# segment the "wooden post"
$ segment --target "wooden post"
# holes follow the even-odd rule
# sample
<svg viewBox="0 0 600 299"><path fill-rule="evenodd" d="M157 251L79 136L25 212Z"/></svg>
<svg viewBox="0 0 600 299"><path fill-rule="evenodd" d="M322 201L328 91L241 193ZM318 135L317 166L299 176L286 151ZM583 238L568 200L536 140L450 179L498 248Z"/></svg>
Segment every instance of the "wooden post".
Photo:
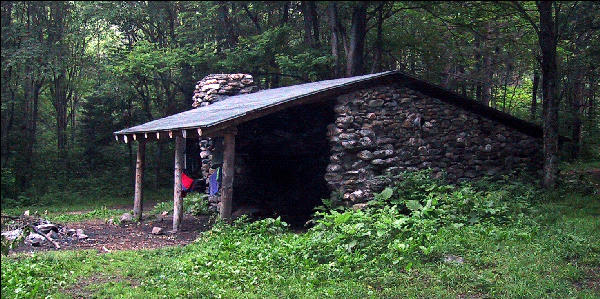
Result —
<svg viewBox="0 0 600 299"><path fill-rule="evenodd" d="M183 138L177 135L176 140L175 151L174 184L174 201L173 224L173 232L177 232L179 228L183 215L183 203L181 195L182 188L181 183L182 166L183 146Z"/></svg>
<svg viewBox="0 0 600 299"><path fill-rule="evenodd" d="M222 186L221 190L220 211L220 217L225 220L229 220L231 216L232 204L232 197L234 173L235 144L235 137L236 131L232 130L224 133L224 153Z"/></svg>
<svg viewBox="0 0 600 299"><path fill-rule="evenodd" d="M143 188L145 156L145 140L140 140L138 144L137 152L136 169L135 183L134 204L134 217L140 221L142 220L143 200Z"/></svg>

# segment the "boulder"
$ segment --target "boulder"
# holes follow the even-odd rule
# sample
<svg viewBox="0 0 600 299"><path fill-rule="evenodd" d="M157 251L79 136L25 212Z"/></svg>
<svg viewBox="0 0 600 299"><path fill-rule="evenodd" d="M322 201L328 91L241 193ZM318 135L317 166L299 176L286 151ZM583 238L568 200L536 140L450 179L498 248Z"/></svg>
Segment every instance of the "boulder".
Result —
<svg viewBox="0 0 600 299"><path fill-rule="evenodd" d="M159 227L153 227L152 231L151 233L155 235L159 235L163 234L163 228Z"/></svg>

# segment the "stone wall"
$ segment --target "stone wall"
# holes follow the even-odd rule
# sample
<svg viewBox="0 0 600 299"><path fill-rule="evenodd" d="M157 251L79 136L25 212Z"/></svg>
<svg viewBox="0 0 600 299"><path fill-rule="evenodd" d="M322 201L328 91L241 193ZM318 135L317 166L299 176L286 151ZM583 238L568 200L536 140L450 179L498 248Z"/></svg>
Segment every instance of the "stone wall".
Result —
<svg viewBox="0 0 600 299"><path fill-rule="evenodd" d="M400 172L431 168L436 176L441 175L443 169L451 182L466 180L487 175L493 176L518 169L540 170L541 166L541 140L529 136L506 126L442 101L424 95L416 91L399 86L383 86L361 90L337 97L335 106L336 122L328 126L328 134L332 152L326 174L326 178L331 190L340 192L345 203L349 205L368 201L374 192L378 192L391 182L388 175L395 175Z"/></svg>

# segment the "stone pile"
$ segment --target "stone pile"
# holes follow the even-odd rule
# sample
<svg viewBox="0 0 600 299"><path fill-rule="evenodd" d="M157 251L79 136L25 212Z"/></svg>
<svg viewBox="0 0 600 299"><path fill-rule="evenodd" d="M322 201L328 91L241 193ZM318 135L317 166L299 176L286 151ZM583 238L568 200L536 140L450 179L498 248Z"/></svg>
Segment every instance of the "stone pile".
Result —
<svg viewBox="0 0 600 299"><path fill-rule="evenodd" d="M336 116L335 122L327 127L331 150L330 163L327 168L326 179L331 189L340 191L347 206L363 202L392 182L390 178L402 172L431 168L435 176L441 176L444 171L449 181L453 182L466 180L487 175L492 176L518 169L538 169L541 161L539 140L476 114L401 86L383 86L362 90L339 96L334 109Z"/></svg>
<svg viewBox="0 0 600 299"><path fill-rule="evenodd" d="M196 84L193 99L193 107L202 107L224 99L229 96L251 93L257 91L257 87L254 83L253 77L248 74L212 74L205 77Z"/></svg>
<svg viewBox="0 0 600 299"><path fill-rule="evenodd" d="M23 237L25 244L35 247L39 247L47 243L51 243L55 248L60 249L60 244L71 244L71 243L87 239L89 238L82 229L70 229L58 224L54 224L47 220L40 218L35 218L27 216L23 216L15 219L10 229L2 232L1 234L8 242L18 241ZM26 236L22 234L30 228L30 233Z"/></svg>

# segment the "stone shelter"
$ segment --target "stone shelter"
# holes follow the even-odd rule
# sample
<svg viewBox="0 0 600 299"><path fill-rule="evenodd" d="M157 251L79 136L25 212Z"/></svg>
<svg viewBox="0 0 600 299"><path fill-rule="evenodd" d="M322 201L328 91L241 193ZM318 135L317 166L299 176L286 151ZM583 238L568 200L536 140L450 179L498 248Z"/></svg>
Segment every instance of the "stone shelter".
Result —
<svg viewBox="0 0 600 299"><path fill-rule="evenodd" d="M194 109L113 133L118 141L139 142L134 209L136 216L141 217L144 145L147 140L172 138L176 140L174 186L175 215L173 229L177 230L182 209L181 196L181 168L194 168L207 180L216 170L223 171L219 192L208 199L223 218L229 218L236 206L260 206L293 222L303 222L322 199L337 196L346 205L364 203L390 183L392 176L404 171L431 169L435 175L445 174L452 182L502 174L518 169L540 171L542 163L541 146L542 128L431 83L398 71L388 72L309 83L257 91L252 76L244 74L221 74L211 75L198 82L194 96Z"/></svg>

